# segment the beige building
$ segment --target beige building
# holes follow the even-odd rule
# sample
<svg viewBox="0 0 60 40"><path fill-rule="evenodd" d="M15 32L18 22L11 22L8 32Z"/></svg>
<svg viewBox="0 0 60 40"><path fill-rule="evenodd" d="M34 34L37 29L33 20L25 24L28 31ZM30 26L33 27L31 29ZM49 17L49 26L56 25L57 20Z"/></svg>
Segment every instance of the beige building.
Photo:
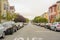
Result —
<svg viewBox="0 0 60 40"><path fill-rule="evenodd" d="M6 16L6 15L9 10L9 5L8 0L0 0L0 12L1 16L7 17ZM0 17L0 19L1 19L1 18Z"/></svg>
<svg viewBox="0 0 60 40"><path fill-rule="evenodd" d="M48 21L48 12L45 12L44 15L43 13L41 17L43 17L47 19Z"/></svg>
<svg viewBox="0 0 60 40"><path fill-rule="evenodd" d="M55 4L57 4L57 14L56 18L60 18L60 1L59 1Z"/></svg>

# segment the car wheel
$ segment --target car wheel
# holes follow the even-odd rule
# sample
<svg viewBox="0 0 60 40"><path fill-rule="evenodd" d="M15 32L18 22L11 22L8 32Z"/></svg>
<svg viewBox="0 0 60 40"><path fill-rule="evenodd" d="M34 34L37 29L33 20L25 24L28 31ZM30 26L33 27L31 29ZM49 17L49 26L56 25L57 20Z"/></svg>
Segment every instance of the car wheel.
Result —
<svg viewBox="0 0 60 40"><path fill-rule="evenodd" d="M15 32L17 32L17 28L16 27Z"/></svg>
<svg viewBox="0 0 60 40"><path fill-rule="evenodd" d="M48 29L51 30L51 27Z"/></svg>
<svg viewBox="0 0 60 40"><path fill-rule="evenodd" d="M16 29L19 30L19 28Z"/></svg>
<svg viewBox="0 0 60 40"><path fill-rule="evenodd" d="M10 31L10 34L13 34L14 32L14 30L12 28Z"/></svg>
<svg viewBox="0 0 60 40"><path fill-rule="evenodd" d="M56 27L55 29L54 27L54 31L57 31Z"/></svg>
<svg viewBox="0 0 60 40"><path fill-rule="evenodd" d="M2 37L3 38L5 38L5 32L3 32Z"/></svg>

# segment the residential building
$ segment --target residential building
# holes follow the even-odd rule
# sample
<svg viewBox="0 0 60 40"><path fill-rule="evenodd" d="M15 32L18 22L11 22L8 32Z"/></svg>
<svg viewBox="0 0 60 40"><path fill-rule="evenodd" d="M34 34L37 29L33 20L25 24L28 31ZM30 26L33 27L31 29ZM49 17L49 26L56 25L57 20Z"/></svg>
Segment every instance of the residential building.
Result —
<svg viewBox="0 0 60 40"><path fill-rule="evenodd" d="M9 10L9 5L8 0L1 0L1 7L2 11L1 9L1 14L5 17L7 13Z"/></svg>
<svg viewBox="0 0 60 40"><path fill-rule="evenodd" d="M48 21L48 12L45 12L44 15L43 13L41 17L43 17L47 19Z"/></svg>
<svg viewBox="0 0 60 40"><path fill-rule="evenodd" d="M57 2L55 3L57 4L53 4L53 5L49 7L49 16L50 22L55 22L58 17L59 19L60 13L60 1L59 1Z"/></svg>
<svg viewBox="0 0 60 40"><path fill-rule="evenodd" d="M10 6L10 12L13 13L15 12L15 10L14 6Z"/></svg>
<svg viewBox="0 0 60 40"><path fill-rule="evenodd" d="M6 17L7 15L8 10L9 12L9 5L8 0L0 0L0 12L1 16ZM1 19L1 18L0 17L0 19Z"/></svg>
<svg viewBox="0 0 60 40"><path fill-rule="evenodd" d="M56 19L60 18L60 1L58 1L57 4L57 13L58 13L56 17Z"/></svg>

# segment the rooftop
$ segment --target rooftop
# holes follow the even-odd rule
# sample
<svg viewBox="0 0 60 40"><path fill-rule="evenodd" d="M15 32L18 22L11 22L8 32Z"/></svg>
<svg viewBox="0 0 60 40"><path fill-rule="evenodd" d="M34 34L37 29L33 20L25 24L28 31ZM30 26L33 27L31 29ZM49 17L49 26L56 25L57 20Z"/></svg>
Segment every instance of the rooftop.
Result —
<svg viewBox="0 0 60 40"><path fill-rule="evenodd" d="M55 4L51 6L48 8L56 7L58 5Z"/></svg>

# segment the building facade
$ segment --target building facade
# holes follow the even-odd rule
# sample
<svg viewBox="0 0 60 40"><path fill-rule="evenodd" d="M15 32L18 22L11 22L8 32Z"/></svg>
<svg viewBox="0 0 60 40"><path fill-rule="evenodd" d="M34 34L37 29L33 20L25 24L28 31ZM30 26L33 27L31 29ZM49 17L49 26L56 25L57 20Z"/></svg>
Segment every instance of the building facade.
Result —
<svg viewBox="0 0 60 40"><path fill-rule="evenodd" d="M0 0L0 22L8 21L13 19L13 16L15 12L15 10L14 6L10 6L8 0Z"/></svg>
<svg viewBox="0 0 60 40"><path fill-rule="evenodd" d="M46 19L49 20L49 17L47 16L49 16L48 13L49 12L45 12L40 16ZM50 21L48 21L48 22L49 22Z"/></svg>
<svg viewBox="0 0 60 40"><path fill-rule="evenodd" d="M56 19L60 18L60 1L58 1L57 4L57 14Z"/></svg>
<svg viewBox="0 0 60 40"><path fill-rule="evenodd" d="M7 16L6 15L9 10L9 5L8 0L1 0L1 13L3 16Z"/></svg>
<svg viewBox="0 0 60 40"><path fill-rule="evenodd" d="M9 4L8 0L0 0L0 13L1 15L0 16L6 17L7 16L7 12L9 12ZM0 18L0 21L4 20L2 19L4 18Z"/></svg>
<svg viewBox="0 0 60 40"><path fill-rule="evenodd" d="M45 13L41 15L41 17L46 18L48 21L48 12L45 12Z"/></svg>
<svg viewBox="0 0 60 40"><path fill-rule="evenodd" d="M59 19L60 15L60 1L59 1L57 2L55 3L57 4L53 4L53 5L49 7L49 18L50 22L55 22L58 17Z"/></svg>
<svg viewBox="0 0 60 40"><path fill-rule="evenodd" d="M13 13L15 12L15 7L14 6L10 6L10 12Z"/></svg>

